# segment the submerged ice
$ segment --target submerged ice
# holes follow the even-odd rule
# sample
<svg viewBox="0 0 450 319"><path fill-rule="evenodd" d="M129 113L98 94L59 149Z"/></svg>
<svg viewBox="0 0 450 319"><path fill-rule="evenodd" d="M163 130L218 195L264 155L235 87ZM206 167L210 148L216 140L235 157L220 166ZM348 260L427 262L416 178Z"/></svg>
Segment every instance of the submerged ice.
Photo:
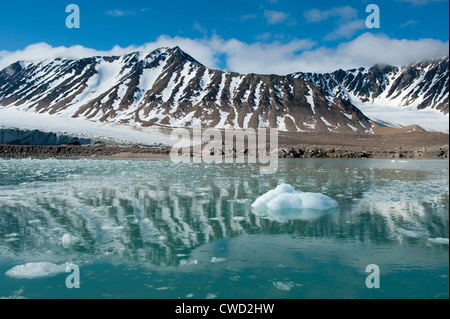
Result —
<svg viewBox="0 0 450 319"><path fill-rule="evenodd" d="M337 208L338 204L335 200L321 193L312 193L295 190L290 184L282 184L264 194L255 200L252 206L254 212L267 218L277 220L304 219L314 219Z"/></svg>

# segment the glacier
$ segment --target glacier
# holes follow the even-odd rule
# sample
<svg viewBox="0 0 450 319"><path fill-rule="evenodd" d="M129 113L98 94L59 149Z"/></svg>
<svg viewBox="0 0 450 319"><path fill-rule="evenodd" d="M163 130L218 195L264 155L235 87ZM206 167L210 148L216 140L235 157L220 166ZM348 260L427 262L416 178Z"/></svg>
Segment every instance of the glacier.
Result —
<svg viewBox="0 0 450 319"><path fill-rule="evenodd" d="M5 128L0 128L0 144L28 145L62 145L67 144L88 145L92 143L92 140L87 138L81 138L73 136L57 134L52 132L43 132L35 129L33 130L24 130Z"/></svg>

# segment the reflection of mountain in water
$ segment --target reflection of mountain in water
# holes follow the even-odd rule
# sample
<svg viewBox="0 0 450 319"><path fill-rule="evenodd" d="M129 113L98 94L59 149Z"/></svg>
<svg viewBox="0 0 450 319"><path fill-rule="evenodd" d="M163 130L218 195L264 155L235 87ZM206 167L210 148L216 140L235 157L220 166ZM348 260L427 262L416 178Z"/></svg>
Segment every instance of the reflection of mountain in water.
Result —
<svg viewBox="0 0 450 319"><path fill-rule="evenodd" d="M275 176L258 176L258 167L244 165L238 170L233 166L182 166L166 161L46 161L30 161L29 167L22 162L23 170L30 170L28 175L18 171L16 176L28 176L32 183L0 188L0 254L6 258L19 258L26 261L39 260L91 262L111 259L115 262L135 262L159 265L177 265L195 249L206 243L247 234L288 234L296 237L319 238L345 238L366 242L391 242L406 239L396 229L400 227L423 231L430 237L448 237L449 220L448 213L448 179L433 177L431 173L419 170L400 170L385 168L330 166L304 164L318 162L283 162ZM295 220L281 223L261 218L252 213L250 205L254 199L281 183L289 183L302 190L325 193L339 202L339 212L310 221ZM53 171L51 182L32 178L38 170L45 175ZM426 240L416 239L418 243L427 244ZM19 167L10 161L11 169Z"/></svg>

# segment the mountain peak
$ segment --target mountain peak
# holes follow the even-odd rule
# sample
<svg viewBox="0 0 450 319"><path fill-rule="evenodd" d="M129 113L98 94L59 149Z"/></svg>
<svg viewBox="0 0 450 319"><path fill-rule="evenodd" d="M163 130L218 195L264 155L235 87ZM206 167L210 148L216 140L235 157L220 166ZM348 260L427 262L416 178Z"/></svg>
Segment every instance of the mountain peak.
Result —
<svg viewBox="0 0 450 319"><path fill-rule="evenodd" d="M183 59L200 66L205 66L202 64L180 48L179 46L176 46L168 50L168 54L169 53L173 55L178 55Z"/></svg>
<svg viewBox="0 0 450 319"><path fill-rule="evenodd" d="M379 63L367 68L362 68L345 71L339 70L332 73L320 74L313 74L300 72L292 74L290 76L313 82L333 96L343 98L353 103L389 105L395 107L411 107L419 109L436 109L445 114L449 114L449 73L448 56L414 63L400 67Z"/></svg>

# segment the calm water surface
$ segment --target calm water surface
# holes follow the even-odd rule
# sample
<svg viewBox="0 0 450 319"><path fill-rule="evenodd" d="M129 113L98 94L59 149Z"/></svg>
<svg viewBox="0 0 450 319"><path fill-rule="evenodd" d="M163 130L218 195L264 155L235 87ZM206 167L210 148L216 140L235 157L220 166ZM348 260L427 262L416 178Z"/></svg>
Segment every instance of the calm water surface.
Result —
<svg viewBox="0 0 450 319"><path fill-rule="evenodd" d="M440 160L416 160L400 161L365 159L280 159L277 174L261 175L257 164L176 164L166 159L118 160L95 159L59 160L53 159L0 160L0 297L51 298L368 298L449 298L449 162ZM326 214L298 219L276 220L253 213L251 205L255 199L283 183L290 184L298 190L325 194L338 202L339 208ZM68 289L65 284L68 273L55 271L44 277L28 274L30 278L10 277L5 272L19 265L45 262L60 265L72 262L80 267L80 289ZM368 289L365 284L368 264L377 264L380 270L380 288Z"/></svg>

